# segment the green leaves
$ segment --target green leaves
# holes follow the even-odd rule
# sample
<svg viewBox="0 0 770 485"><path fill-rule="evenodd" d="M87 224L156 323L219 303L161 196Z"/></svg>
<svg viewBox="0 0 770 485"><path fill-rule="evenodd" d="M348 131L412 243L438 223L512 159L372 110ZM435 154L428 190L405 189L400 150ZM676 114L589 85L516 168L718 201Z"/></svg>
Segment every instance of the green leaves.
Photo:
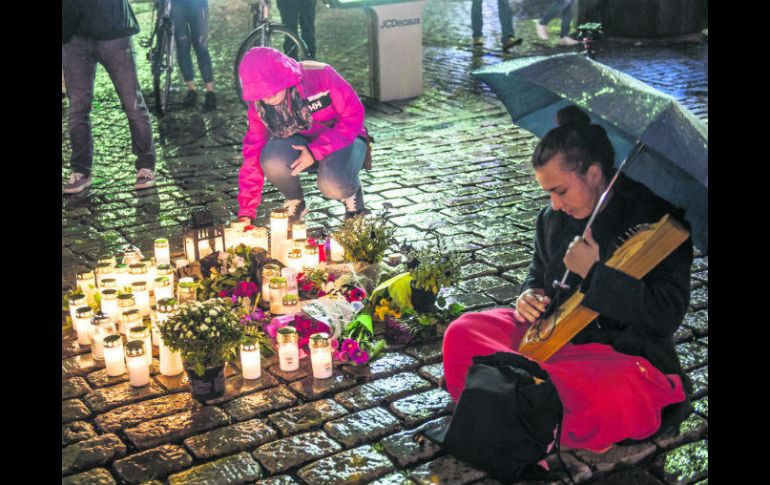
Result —
<svg viewBox="0 0 770 485"><path fill-rule="evenodd" d="M386 290L391 301L401 309L412 309L411 296L411 288L410 284L412 277L409 272L404 272L393 277L382 283L373 291L371 299L372 303L376 306L378 299L378 293L382 294Z"/></svg>
<svg viewBox="0 0 770 485"><path fill-rule="evenodd" d="M344 250L346 260L351 262L360 261L372 264L379 263L382 259L386 250L394 243L393 235L396 227L389 225L383 217L378 215L360 216L345 220L337 230L332 232L332 236L337 240Z"/></svg>

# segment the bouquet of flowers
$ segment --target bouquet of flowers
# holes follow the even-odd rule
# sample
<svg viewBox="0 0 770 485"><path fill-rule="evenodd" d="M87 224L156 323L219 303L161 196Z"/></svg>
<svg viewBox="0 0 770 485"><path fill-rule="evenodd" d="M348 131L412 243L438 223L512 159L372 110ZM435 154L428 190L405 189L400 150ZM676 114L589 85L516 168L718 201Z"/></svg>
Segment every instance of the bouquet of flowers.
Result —
<svg viewBox="0 0 770 485"><path fill-rule="evenodd" d="M333 267L329 265L320 265L307 273L299 273L297 276L298 289L301 297L305 299L316 299L328 295L336 295L342 297L350 303L364 300L367 296L366 289L355 272L341 272L336 265Z"/></svg>
<svg viewBox="0 0 770 485"><path fill-rule="evenodd" d="M241 244L226 251L219 252L216 265L209 268L209 277L201 280L202 298L218 298L234 297L239 300L248 298L252 302L260 291L253 279L252 261L250 253L251 249L245 245Z"/></svg>

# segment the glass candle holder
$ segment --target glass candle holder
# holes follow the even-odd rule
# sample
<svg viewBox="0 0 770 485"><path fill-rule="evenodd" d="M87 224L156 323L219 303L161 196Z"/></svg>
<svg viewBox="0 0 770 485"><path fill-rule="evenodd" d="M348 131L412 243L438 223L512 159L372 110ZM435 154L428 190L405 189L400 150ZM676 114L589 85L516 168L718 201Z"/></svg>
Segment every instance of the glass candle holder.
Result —
<svg viewBox="0 0 770 485"><path fill-rule="evenodd" d="M104 360L104 353L103 340L106 336L117 334L115 325L112 321L110 316L101 312L96 314L95 314L91 322L91 333L90 331L91 340L92 358L95 360Z"/></svg>
<svg viewBox="0 0 770 485"><path fill-rule="evenodd" d="M139 262L142 256L141 252L138 248L134 247L126 250L122 257L122 263L128 265L140 263Z"/></svg>
<svg viewBox="0 0 770 485"><path fill-rule="evenodd" d="M159 354L159 363L160 373L165 376L175 376L181 374L184 370L182 358L180 352L171 350L161 339L158 346Z"/></svg>
<svg viewBox="0 0 770 485"><path fill-rule="evenodd" d="M315 333L310 336L309 343L312 369L314 378L319 379L326 379L332 377L333 372L332 361L332 351L329 341L329 335L326 333Z"/></svg>
<svg viewBox="0 0 770 485"><path fill-rule="evenodd" d="M134 326L141 325L142 319L140 312L137 308L133 308L128 310L121 313L120 323L120 327L119 329L121 334L126 335L128 334L128 329Z"/></svg>
<svg viewBox="0 0 770 485"><path fill-rule="evenodd" d="M73 329L77 330L76 323L76 310L81 307L87 306L87 298L85 294L78 294L69 293L68 296L68 303L71 321L72 321Z"/></svg>
<svg viewBox="0 0 770 485"><path fill-rule="evenodd" d="M150 315L150 295L148 290L144 281L136 281L132 283L132 293L134 296L136 304L143 318Z"/></svg>
<svg viewBox="0 0 770 485"><path fill-rule="evenodd" d="M269 248L269 240L268 231L267 227L257 226L252 230L252 235L254 242L253 248L261 248L268 252Z"/></svg>
<svg viewBox="0 0 770 485"><path fill-rule="evenodd" d="M240 350L241 370L244 379L250 380L259 378L261 375L261 364L260 347L258 342L255 341L242 344Z"/></svg>
<svg viewBox="0 0 770 485"><path fill-rule="evenodd" d="M123 290L130 285L132 281L128 265L124 264L119 264L114 267L114 276L117 282L117 287L119 290Z"/></svg>
<svg viewBox="0 0 770 485"><path fill-rule="evenodd" d="M307 232L305 223L300 222L292 224L292 240L301 240L307 238Z"/></svg>
<svg viewBox="0 0 770 485"><path fill-rule="evenodd" d="M261 296L263 301L269 302L269 283L272 278L281 276L281 269L279 265L271 263L268 263L263 266L261 275L262 279L262 289Z"/></svg>
<svg viewBox="0 0 770 485"><path fill-rule="evenodd" d="M154 240L154 254L155 260L158 265L165 265L170 264L170 254L169 243L168 239L164 238L158 238Z"/></svg>
<svg viewBox="0 0 770 485"><path fill-rule="evenodd" d="M95 279L96 287L100 289L102 288L102 280L106 278L107 279L113 279L113 265L109 263L98 263L95 269Z"/></svg>
<svg viewBox="0 0 770 485"><path fill-rule="evenodd" d="M114 267L118 264L117 262L117 258L113 255L104 255L100 257L99 256L98 262L99 264L104 263L108 263L112 265Z"/></svg>
<svg viewBox="0 0 770 485"><path fill-rule="evenodd" d="M137 281L147 281L148 274L147 270L147 266L143 263L139 262L131 265L129 265L129 280L128 287L132 284Z"/></svg>
<svg viewBox="0 0 770 485"><path fill-rule="evenodd" d="M96 287L96 281L94 271L88 271L76 274L76 285L86 296L88 306L95 306L96 302L95 301L94 295Z"/></svg>
<svg viewBox="0 0 770 485"><path fill-rule="evenodd" d="M126 371L125 360L124 356L122 339L120 335L115 334L113 335L109 335L103 338L103 352L106 370L106 374L111 377L122 376Z"/></svg>
<svg viewBox="0 0 770 485"><path fill-rule="evenodd" d="M272 259L282 260L280 253L284 245L283 243L288 239L288 209L284 208L271 210L270 221L270 254ZM282 259L286 259L284 255Z"/></svg>
<svg viewBox="0 0 770 485"><path fill-rule="evenodd" d="M159 264L156 268L156 277L167 277L169 280L172 290L173 290L175 280L174 277L174 268L169 264Z"/></svg>
<svg viewBox="0 0 770 485"><path fill-rule="evenodd" d="M173 297L173 288L169 279L167 276L163 276L155 278L155 283L153 291L154 293L154 297L156 302L159 300Z"/></svg>
<svg viewBox="0 0 770 485"><path fill-rule="evenodd" d="M154 289L154 280L157 276L156 271L156 265L154 257L144 257L139 262L145 264L146 268L146 279L144 280L147 284L147 289L151 291Z"/></svg>
<svg viewBox="0 0 770 485"><path fill-rule="evenodd" d="M91 307L87 306L83 306L76 309L75 313L76 317L73 321L73 325L77 333L78 341L79 345L84 346L90 345L91 341L89 335L91 321L93 317L93 311Z"/></svg>
<svg viewBox="0 0 770 485"><path fill-rule="evenodd" d="M344 261L344 249L336 239L330 237L330 256L331 262L335 263L339 263Z"/></svg>
<svg viewBox="0 0 770 485"><path fill-rule="evenodd" d="M130 293L120 294L117 296L118 310L117 308L118 315L118 319L117 326L119 333L124 334L126 333L126 327L123 326L123 319L122 314L127 311L134 309L138 311L138 307L134 298L134 295Z"/></svg>
<svg viewBox="0 0 770 485"><path fill-rule="evenodd" d="M299 299L298 295L294 294L285 294L282 300L282 310L284 314L292 314L296 313L300 310L299 303Z"/></svg>
<svg viewBox="0 0 770 485"><path fill-rule="evenodd" d="M301 272L303 268L303 253L301 249L295 249L290 250L287 257L287 266L293 269L298 272Z"/></svg>
<svg viewBox="0 0 770 485"><path fill-rule="evenodd" d="M298 295L298 288L297 277L298 271L291 267L286 267L281 269L281 276L286 279L287 288L286 293L288 295Z"/></svg>
<svg viewBox="0 0 770 485"><path fill-rule="evenodd" d="M307 270L314 269L318 264L318 250L317 246L311 244L307 244L303 251L303 269Z"/></svg>
<svg viewBox="0 0 770 485"><path fill-rule="evenodd" d="M279 361L279 368L284 371L293 371L299 369L299 350L298 345L299 337L295 328L291 326L286 326L279 329L276 334L276 339L278 347Z"/></svg>
<svg viewBox="0 0 770 485"><path fill-rule="evenodd" d="M125 349L125 357L128 370L130 385L134 387L141 387L149 384L150 376L149 368L150 366L146 357L147 353L145 346L145 342L141 340L132 340L127 342Z"/></svg>
<svg viewBox="0 0 770 485"><path fill-rule="evenodd" d="M177 298L180 304L191 302L197 301L196 290L196 286L194 282L183 282L181 280L177 288Z"/></svg>
<svg viewBox="0 0 770 485"><path fill-rule="evenodd" d="M274 277L270 279L269 287L270 289L270 312L275 315L283 314L282 300L286 293L286 279L282 277Z"/></svg>
<svg viewBox="0 0 770 485"><path fill-rule="evenodd" d="M99 291L102 292L107 289L113 289L117 290L118 286L117 281L114 276L115 276L114 271L109 278L103 278L101 281Z"/></svg>
<svg viewBox="0 0 770 485"><path fill-rule="evenodd" d="M107 314L113 324L117 324L119 319L118 297L118 293L116 289L104 289L101 291L100 306L101 313Z"/></svg>
<svg viewBox="0 0 770 485"><path fill-rule="evenodd" d="M127 335L128 342L136 340L140 340L144 342L146 352L144 354L149 366L152 362L152 354L151 352L152 346L150 329L143 325L136 325L129 328Z"/></svg>

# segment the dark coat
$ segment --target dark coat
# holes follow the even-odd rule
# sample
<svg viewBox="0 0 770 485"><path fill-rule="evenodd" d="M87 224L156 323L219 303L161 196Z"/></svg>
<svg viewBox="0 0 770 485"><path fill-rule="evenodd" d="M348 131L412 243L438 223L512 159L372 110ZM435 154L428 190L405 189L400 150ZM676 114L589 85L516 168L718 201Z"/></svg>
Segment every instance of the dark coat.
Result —
<svg viewBox="0 0 770 485"><path fill-rule="evenodd" d="M127 0L62 0L62 43L67 43L72 35L94 40L112 40L132 36L140 31L138 22L130 5Z"/></svg>
<svg viewBox="0 0 770 485"><path fill-rule="evenodd" d="M584 282L578 275L572 274L568 279L571 289L570 294L579 288L585 295L582 305L601 314L596 319L571 340L576 344L596 342L610 345L617 351L625 354L642 356L664 373L680 375L687 393L691 393L691 387L675 352L673 335L680 325L689 306L690 284L690 270L693 258L692 241L688 239L640 281L601 263L609 258L622 242L620 238L629 229L641 223L655 223L667 212L681 220L679 211L641 185L621 174L618 179L611 198L592 226L593 237L600 247L600 262L594 265ZM562 279L565 269L563 258L569 244L578 235L582 234L588 219L577 220L560 211L553 211L550 206L540 212L537 222L535 252L522 288L543 288L548 296L553 298L555 291L551 282Z"/></svg>

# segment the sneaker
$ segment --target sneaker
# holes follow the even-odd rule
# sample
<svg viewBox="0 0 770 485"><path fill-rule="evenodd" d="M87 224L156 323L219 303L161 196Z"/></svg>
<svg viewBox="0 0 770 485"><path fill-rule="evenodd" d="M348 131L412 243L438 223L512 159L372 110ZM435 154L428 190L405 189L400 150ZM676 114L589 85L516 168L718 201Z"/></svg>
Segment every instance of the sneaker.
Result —
<svg viewBox="0 0 770 485"><path fill-rule="evenodd" d="M152 170L145 168L143 168L138 171L135 186L136 189L143 189L153 187L155 184L155 178L154 174Z"/></svg>
<svg viewBox="0 0 770 485"><path fill-rule="evenodd" d="M216 96L214 92L212 91L207 91L205 94L204 103L203 105L204 109L208 110L212 110L216 109Z"/></svg>
<svg viewBox="0 0 770 485"><path fill-rule="evenodd" d="M362 187L359 187L355 194L341 201L345 204L345 216L344 216L346 220L357 216L363 214L368 214L369 212L364 208L363 194Z"/></svg>
<svg viewBox="0 0 770 485"><path fill-rule="evenodd" d="M522 38L514 37L511 37L507 38L503 43L503 51L507 51L511 49L513 47L522 44L523 40Z"/></svg>
<svg viewBox="0 0 770 485"><path fill-rule="evenodd" d="M539 20L535 19L537 20L534 20L536 26L537 36L542 40L548 40L549 36L548 35L546 26L540 24Z"/></svg>
<svg viewBox="0 0 770 485"><path fill-rule="evenodd" d="M283 207L288 209L288 213L289 223L292 224L297 223L303 221L308 212L305 203L304 199L289 199L284 202Z"/></svg>
<svg viewBox="0 0 770 485"><path fill-rule="evenodd" d="M87 176L81 173L73 172L70 176L68 183L64 185L63 192L66 194L72 194L81 192L92 184L92 180L90 176Z"/></svg>
<svg viewBox="0 0 770 485"><path fill-rule="evenodd" d="M186 95L183 101L183 106L186 107L190 107L194 106L197 98L197 92L193 90L188 90Z"/></svg>
<svg viewBox="0 0 770 485"><path fill-rule="evenodd" d="M474 36L472 40L472 44L475 46L483 46L484 44L484 37L482 36Z"/></svg>
<svg viewBox="0 0 770 485"><path fill-rule="evenodd" d="M561 46L574 46L580 44L580 42L570 37L566 36L565 37L561 37L557 44Z"/></svg>

